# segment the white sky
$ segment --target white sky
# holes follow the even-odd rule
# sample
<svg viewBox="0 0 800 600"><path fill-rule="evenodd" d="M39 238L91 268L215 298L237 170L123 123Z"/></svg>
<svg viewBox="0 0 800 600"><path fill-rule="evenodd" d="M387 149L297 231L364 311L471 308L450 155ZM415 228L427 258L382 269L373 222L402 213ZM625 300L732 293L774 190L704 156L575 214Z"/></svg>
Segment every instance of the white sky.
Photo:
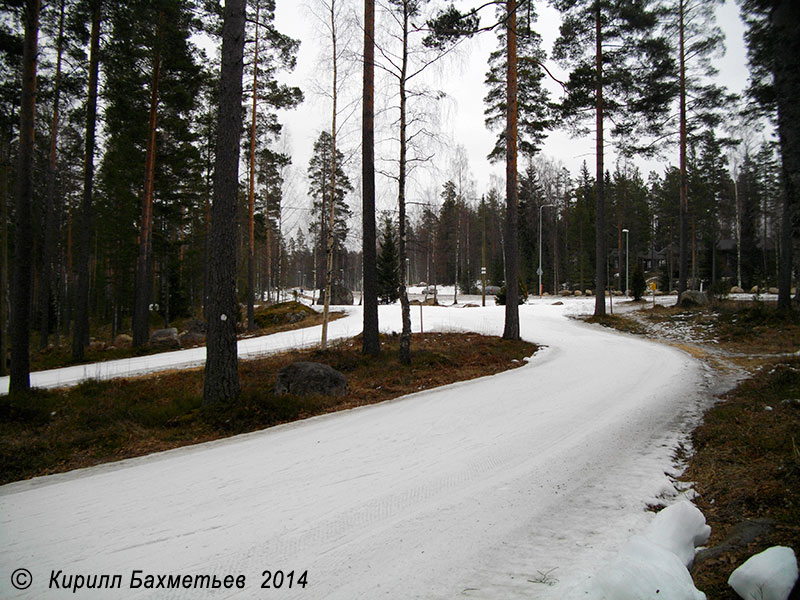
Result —
<svg viewBox="0 0 800 600"><path fill-rule="evenodd" d="M282 112L281 119L292 150L294 178L287 200L288 205L309 204L305 175L313 144L320 131L330 127L330 100L314 92L325 82L319 80L329 68L319 61L325 60L325 34L313 12L316 0L277 0L276 25L278 30L301 41L297 69L284 79L304 90L307 99L298 109ZM439 123L451 147L462 145L467 152L471 175L475 182L478 196L488 190L492 175L503 177L504 165L491 165L484 159L494 143L496 134L485 129L483 97L487 91L483 83L489 54L496 45L495 35L488 33L465 43L459 55L436 71L434 84L447 93ZM719 79L731 92L739 92L746 86L748 75L742 25L735 2L728 0L717 11L719 25L726 34L726 55L718 61ZM561 162L575 175L584 159L593 171L594 138L571 138L566 131L553 131L544 143L542 154ZM433 160L437 175L417 170L410 192L411 199L422 199L429 190L437 192L448 176L451 157L441 149ZM537 2L538 30L543 38L543 45L548 54L558 33L560 15L548 3ZM345 153L359 153L360 106L356 106L356 111L346 128L350 132L342 136L342 148ZM394 208L396 201L388 180L378 177L378 209ZM637 161L645 177L650 170L663 171L667 165L678 160L663 159L659 161ZM363 2L347 0L349 11L362 19ZM360 94L360 65L353 74L352 94ZM360 168L356 162L348 173L357 191ZM353 36L353 53L360 53L362 46L361 32L357 30ZM551 60L547 65L556 75L566 76ZM350 202L356 213L360 200L355 193ZM288 220L287 226L302 220L298 215ZM551 91L556 98L560 87L553 84ZM613 158L609 157L605 163L613 169Z"/></svg>

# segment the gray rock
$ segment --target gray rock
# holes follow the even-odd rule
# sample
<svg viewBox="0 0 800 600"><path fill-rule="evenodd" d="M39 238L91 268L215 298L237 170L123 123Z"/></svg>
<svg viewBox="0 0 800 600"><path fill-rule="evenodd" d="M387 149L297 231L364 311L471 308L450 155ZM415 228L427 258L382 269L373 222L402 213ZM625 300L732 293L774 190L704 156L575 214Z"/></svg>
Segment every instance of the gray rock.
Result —
<svg viewBox="0 0 800 600"><path fill-rule="evenodd" d="M169 328L156 330L151 334L150 341L150 345L156 348L163 349L175 349L180 348L180 341L177 329L173 327Z"/></svg>
<svg viewBox="0 0 800 600"><path fill-rule="evenodd" d="M743 288L742 288L738 286L733 286L730 291L730 293L735 294L741 294L745 293Z"/></svg>
<svg viewBox="0 0 800 600"><path fill-rule="evenodd" d="M342 285L334 283L331 287L331 298L330 305L353 305L354 299L352 291ZM324 303L324 287L320 292L317 304L322 306Z"/></svg>
<svg viewBox="0 0 800 600"><path fill-rule="evenodd" d="M204 320L198 319L190 319L186 324L186 330L190 333L197 333L205 335L207 332L207 324Z"/></svg>
<svg viewBox="0 0 800 600"><path fill-rule="evenodd" d="M117 348L130 348L132 345L132 336L125 334L120 334L115 337L113 341L113 345Z"/></svg>
<svg viewBox="0 0 800 600"><path fill-rule="evenodd" d="M680 295L679 304L682 307L687 307L706 306L709 302L708 297L705 292L701 292L694 290L686 290Z"/></svg>
<svg viewBox="0 0 800 600"><path fill-rule="evenodd" d="M742 522L732 527L726 539L719 544L715 546L703 549L697 552L692 568L693 570L705 562L711 559L716 559L722 555L731 552L744 548L755 541L765 537L768 539L776 523L772 520L768 519L754 519Z"/></svg>
<svg viewBox="0 0 800 600"><path fill-rule="evenodd" d="M572 294L574 293L570 290L563 290L558 293L563 297L570 296L574 295Z"/></svg>
<svg viewBox="0 0 800 600"><path fill-rule="evenodd" d="M306 362L296 362L285 367L278 372L274 388L275 393L279 395L288 394L303 396L314 395L320 395L343 396L347 392L348 384L345 376L328 365L320 363Z"/></svg>

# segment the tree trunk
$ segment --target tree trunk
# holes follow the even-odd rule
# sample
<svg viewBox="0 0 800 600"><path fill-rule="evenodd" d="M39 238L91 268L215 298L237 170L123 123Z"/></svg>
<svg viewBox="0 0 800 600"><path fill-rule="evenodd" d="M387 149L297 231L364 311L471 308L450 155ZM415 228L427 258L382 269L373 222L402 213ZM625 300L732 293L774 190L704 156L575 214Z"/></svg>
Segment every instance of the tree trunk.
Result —
<svg viewBox="0 0 800 600"><path fill-rule="evenodd" d="M7 319L8 309L8 203L9 199L8 192L9 185L10 157L9 144L5 134L2 140L2 154L0 154L0 193L0 376L6 376L8 368L7 362L8 358L8 323Z"/></svg>
<svg viewBox="0 0 800 600"><path fill-rule="evenodd" d="M399 236L399 245L398 249L400 265L399 264L400 275L399 296L401 305L402 325L399 348L399 357L402 364L409 365L411 361L410 347L411 335L410 307L407 291L407 250L406 205L405 192L407 171L406 167L407 153L407 139L406 135L407 121L407 107L406 86L407 80L409 16L408 1L403 3L403 29L401 67L399 82L400 88L400 128L399 135L400 147L398 184Z"/></svg>
<svg viewBox="0 0 800 600"><path fill-rule="evenodd" d="M684 0L679 0L679 78L680 148L679 161L680 183L680 215L679 238L679 265L678 298L687 288L688 258L688 216L687 151L686 95L684 33Z"/></svg>
<svg viewBox="0 0 800 600"><path fill-rule="evenodd" d="M10 326L12 354L9 392L24 391L30 389L30 319L32 263L32 222L34 138L39 13L40 9L39 0L26 0L24 8L24 21L25 33L22 68L22 84L17 182L16 189L15 250L13 274L13 286L11 320Z"/></svg>
<svg viewBox="0 0 800 600"><path fill-rule="evenodd" d="M781 250L778 289L778 309L785 311L791 310L791 284L793 265L793 240L797 235L800 224L798 217L798 196L800 192L800 107L797 102L797 96L800 91L800 66L798 62L800 43L796 32L800 26L800 7L795 0L779 0L773 9L771 18L774 37L773 46L776 50L774 58L774 77L778 110L778 128L782 162L784 193L781 227Z"/></svg>
<svg viewBox="0 0 800 600"><path fill-rule="evenodd" d="M506 294L505 319L503 339L520 339L518 272L518 205L517 182L517 81L516 0L506 0L507 56L506 123L506 207L505 264Z"/></svg>
<svg viewBox="0 0 800 600"><path fill-rule="evenodd" d="M596 5L595 23L596 43L596 184L596 214L595 221L596 243L596 256L595 275L596 281L595 316L605 315L605 296L607 280L607 264L605 220L604 175L604 151L603 118L604 111L603 100L603 62L601 20L601 3L597 0Z"/></svg>
<svg viewBox="0 0 800 600"><path fill-rule="evenodd" d="M156 124L158 108L158 90L160 73L164 12L160 11L157 25L156 42L151 85L149 121L141 220L137 265L132 333L134 347L145 345L149 340L149 307L152 295L151 282L152 260L153 199L156 144Z"/></svg>
<svg viewBox="0 0 800 600"><path fill-rule="evenodd" d="M72 355L73 360L83 360L84 351L89 341L89 310L91 235L95 143L97 112L97 101L101 8L102 0L93 0L92 11L89 75L87 95L87 107L82 199L80 209L80 227L78 233L77 289L75 295L75 321L73 330Z"/></svg>
<svg viewBox="0 0 800 600"><path fill-rule="evenodd" d="M374 126L374 56L375 0L364 0L364 59L362 121L362 194L363 260L363 321L362 354L376 356L380 353L377 287L377 264L375 208Z"/></svg>
<svg viewBox="0 0 800 600"><path fill-rule="evenodd" d="M331 0L330 9L330 27L332 47L332 66L333 72L332 93L331 144L331 161L329 211L329 223L327 235L326 252L325 286L321 343L321 350L327 350L327 337L329 318L330 299L332 287L333 258L334 240L335 216L336 184L336 142L337 110L337 46L335 12L335 0Z"/></svg>
<svg viewBox="0 0 800 600"><path fill-rule="evenodd" d="M56 205L57 201L56 186L57 141L59 125L59 111L61 68L62 63L64 20L65 13L64 0L60 1L59 30L57 39L56 62L56 71L54 85L53 113L51 122L50 153L47 175L47 190L44 209L44 216L45 228L41 262L42 266L39 290L40 324L40 349L46 348L49 340L51 298L53 294L53 264L56 258L56 242L58 226L57 218L58 212Z"/></svg>
<svg viewBox="0 0 800 600"><path fill-rule="evenodd" d="M255 172L256 140L256 112L258 96L257 88L258 80L259 42L259 3L256 1L255 24L255 35L253 69L253 79L250 138L249 169L248 222L248 278L247 301L247 328L249 332L255 330L254 313L255 243L254 226ZM267 231L269 228L269 217L267 213ZM267 253L269 250L269 239L267 235Z"/></svg>
<svg viewBox="0 0 800 600"><path fill-rule="evenodd" d="M225 0L222 54L213 200L209 249L207 259L209 288L207 313L208 325L203 404L207 405L233 401L238 397L239 389L236 326L238 310L236 294L236 214L240 147L243 58L245 31L245 0Z"/></svg>

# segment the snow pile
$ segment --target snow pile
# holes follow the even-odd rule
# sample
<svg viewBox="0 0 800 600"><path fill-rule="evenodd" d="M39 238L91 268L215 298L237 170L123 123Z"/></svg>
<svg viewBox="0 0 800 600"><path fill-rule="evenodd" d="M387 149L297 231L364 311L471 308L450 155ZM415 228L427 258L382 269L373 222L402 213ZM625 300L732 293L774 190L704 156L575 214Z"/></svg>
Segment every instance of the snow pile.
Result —
<svg viewBox="0 0 800 600"><path fill-rule="evenodd" d="M696 546L704 544L710 536L710 527L706 525L704 515L689 502L682 501L660 511L642 535L635 536L624 545L615 559L597 574L593 583L592 597L598 600L634 600L656 597L666 600L705 600L706 595L696 589L687 568L693 560Z"/></svg>
<svg viewBox="0 0 800 600"><path fill-rule="evenodd" d="M734 589L739 596L745 600L787 600L798 578L798 564L793 550L787 547L775 546L753 556L733 572L728 580L728 584Z"/></svg>

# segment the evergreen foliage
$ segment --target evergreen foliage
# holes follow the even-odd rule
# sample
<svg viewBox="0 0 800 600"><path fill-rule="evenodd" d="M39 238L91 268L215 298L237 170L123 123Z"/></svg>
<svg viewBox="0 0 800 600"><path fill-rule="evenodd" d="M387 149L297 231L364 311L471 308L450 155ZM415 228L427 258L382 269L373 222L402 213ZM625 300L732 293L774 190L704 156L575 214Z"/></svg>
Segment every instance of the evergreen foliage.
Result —
<svg viewBox="0 0 800 600"><path fill-rule="evenodd" d="M377 286L379 302L383 304L391 304L398 300L399 296L400 276L397 242L397 231L389 215L384 213L380 237L380 249L377 262Z"/></svg>

